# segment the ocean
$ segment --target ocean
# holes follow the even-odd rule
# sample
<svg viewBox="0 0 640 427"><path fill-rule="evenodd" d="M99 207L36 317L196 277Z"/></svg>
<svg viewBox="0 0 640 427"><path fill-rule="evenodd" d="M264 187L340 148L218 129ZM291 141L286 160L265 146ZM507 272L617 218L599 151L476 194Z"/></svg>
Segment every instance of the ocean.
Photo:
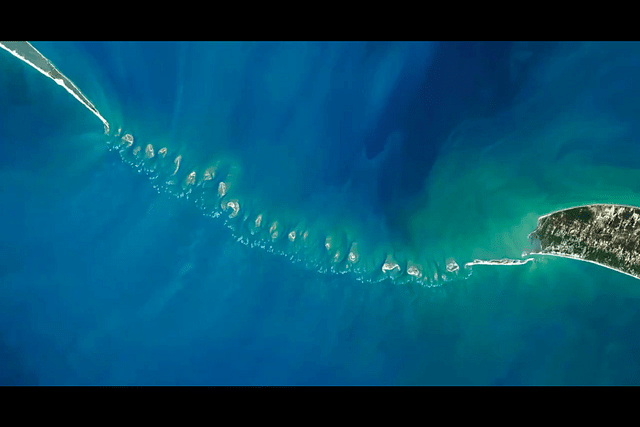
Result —
<svg viewBox="0 0 640 427"><path fill-rule="evenodd" d="M476 259L520 259L539 216L560 209L591 203L616 203L640 206L639 95L640 43L50 43L32 44L84 93L109 123L109 135L95 115L58 85L4 50L0 51L0 321L0 385L618 385L639 383L640 363L636 331L640 330L640 284L635 278L575 260L539 256L523 266L464 265Z"/></svg>

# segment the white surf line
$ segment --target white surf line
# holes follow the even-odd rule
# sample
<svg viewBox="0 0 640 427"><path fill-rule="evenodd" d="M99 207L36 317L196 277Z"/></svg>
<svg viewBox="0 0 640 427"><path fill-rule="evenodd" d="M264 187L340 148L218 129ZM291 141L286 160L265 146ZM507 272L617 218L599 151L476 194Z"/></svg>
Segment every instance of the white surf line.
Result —
<svg viewBox="0 0 640 427"><path fill-rule="evenodd" d="M639 209L638 206L629 205L607 202L596 202L592 203L575 206L573 206L566 208L557 210L541 216L537 219L540 220L550 216L554 214L569 210L581 208L588 208L594 206L603 206L601 205L616 207L624 207L636 209ZM529 236L535 232L535 230L529 234Z"/></svg>
<svg viewBox="0 0 640 427"><path fill-rule="evenodd" d="M465 263L465 268L469 268L475 265L495 265L504 266L523 265L536 260L533 258L528 258L524 260L512 259L503 258L505 259L493 260L483 260L477 259L471 262Z"/></svg>
<svg viewBox="0 0 640 427"><path fill-rule="evenodd" d="M109 124L102 116L97 109L70 80L65 76L45 57L29 43L25 41L15 42L0 41L0 47L4 49L17 58L29 65L61 86L102 121L105 130L105 134L109 134Z"/></svg>
<svg viewBox="0 0 640 427"><path fill-rule="evenodd" d="M530 255L547 256L551 256L576 260L591 263L629 276L634 278L640 280L640 277L634 275L621 270L619 270L610 266L593 261L584 259L577 256L568 255L555 252L547 252L543 253L530 253Z"/></svg>
<svg viewBox="0 0 640 427"><path fill-rule="evenodd" d="M21 42L16 42L0 41L0 47L7 51L15 57L32 67L61 86L95 115L100 119L104 126L105 134L109 134L109 124L99 112L96 108L69 79L65 76L45 57L29 43L25 41ZM528 258L524 260L510 259L504 259L495 260L483 260L477 259L471 262L464 264L465 268L469 268L475 265L495 265L504 266L523 265L534 261L534 258ZM591 263L639 279L640 278L631 274L597 262L583 259L575 256L548 252L550 253L530 253L530 255L553 256L578 260ZM539 217L539 220L561 211L576 208L574 207L562 209ZM578 207L588 207L591 205L603 204L605 203L593 203Z"/></svg>

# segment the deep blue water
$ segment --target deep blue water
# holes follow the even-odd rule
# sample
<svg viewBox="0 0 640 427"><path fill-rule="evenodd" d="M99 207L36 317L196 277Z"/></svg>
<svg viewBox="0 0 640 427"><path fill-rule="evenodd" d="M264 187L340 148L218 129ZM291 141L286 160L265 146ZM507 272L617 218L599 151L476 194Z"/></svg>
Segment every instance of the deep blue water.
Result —
<svg viewBox="0 0 640 427"><path fill-rule="evenodd" d="M519 267L475 267L470 278L427 288L414 283L362 283L352 275L324 274L258 248L239 243L220 218L208 218L191 200L156 191L149 179L109 150L99 122L62 89L2 50L0 54L0 297L0 384L181 384L408 385L453 384L638 384L639 378L640 289L638 280L591 265L563 259L544 259ZM640 204L636 79L640 44L532 44L489 43L400 46L356 45L297 48L283 52L267 49L251 53L223 47L194 63L200 54L192 45L76 45L34 44L88 95L109 121L127 128L138 138L180 144L186 166L196 168L223 149L240 158L246 171L245 197L269 194L272 205L250 207L278 213L297 206L307 220L343 213L353 222L370 208L372 221L398 242L427 247L434 257L455 256L461 265L467 257L518 257L537 217L554 209L592 202ZM349 212L331 206L335 189L348 188L349 200L359 200ZM230 71L206 71L208 64L227 64ZM283 153L295 161L270 169ZM251 86L269 73L275 75L262 86ZM308 157L332 169L314 169ZM225 92L223 98L212 98L213 89ZM269 189L280 181L285 192ZM407 203L399 213L396 202Z"/></svg>

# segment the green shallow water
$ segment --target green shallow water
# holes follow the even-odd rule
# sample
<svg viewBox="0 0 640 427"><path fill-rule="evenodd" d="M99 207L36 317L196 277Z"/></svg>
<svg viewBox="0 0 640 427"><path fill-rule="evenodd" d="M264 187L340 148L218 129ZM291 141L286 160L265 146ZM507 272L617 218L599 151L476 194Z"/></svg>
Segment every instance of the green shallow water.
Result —
<svg viewBox="0 0 640 427"><path fill-rule="evenodd" d="M428 44L389 44L378 47L332 44L217 44L110 45L107 49L42 44L42 51L89 96L112 125L108 140L125 161L148 173L158 188L195 201L208 215L222 216L240 240L295 258L320 271L352 272L364 281L426 279L426 283L469 276L463 269L448 275L445 263L453 258L459 266L474 259L518 258L526 247L526 234L535 228L536 219L547 212L587 202L638 204L632 182L638 182L636 169L626 164L632 151L634 123L627 113L634 105L619 107L622 88L618 69L634 68L635 44L565 44L546 49L533 45L512 45L509 62L512 80L516 78L514 67L526 68L526 76L509 89L514 93L495 107L497 95L488 101L472 98L474 108L456 107L462 111L437 139L412 135L406 120L385 128L386 109L413 105L421 99L412 92L426 83L447 85L433 69L450 65L443 46ZM369 159L372 141L387 138L378 155ZM94 69L96 74L80 76L76 69ZM440 108L437 100L431 102L426 112ZM635 90L631 77L625 90ZM435 118L425 115L424 126ZM614 146L622 147L616 157ZM99 68L106 62L111 69Z"/></svg>
<svg viewBox="0 0 640 427"><path fill-rule="evenodd" d="M195 64L182 90L176 79L179 61L169 61L164 48L143 60L119 45L107 56L78 47L35 43L92 101L112 125L112 136L103 136L101 124L67 94L34 70L17 71L9 55L3 56L3 100L22 99L4 110L3 133L12 137L3 180L23 196L33 189L48 189L43 200L54 205L81 182L94 182L91 174L113 161L108 142L122 147L121 136L114 137L118 127L133 136L134 143L120 154L127 164L156 179L145 183L187 200L166 199L163 206L199 204L221 224L230 213L219 204L239 200L242 215L226 222L243 242L298 259L313 270L347 271L348 251L356 241L363 269L341 279L326 275L308 276L296 267L286 268L273 257L252 256L231 239L222 247L195 240L175 244L189 254L210 252L212 260L224 253L229 266L245 272L217 283L269 278L284 284L289 274L302 284L307 309L316 297L335 326L317 327L328 335L308 334L333 349L344 349L349 337L329 338L343 320L359 342L352 357L339 357L333 362L339 371L352 382L411 383L634 383L638 376L634 342L627 335L637 325L634 310L638 297L634 279L572 260L538 258L535 263L509 267L481 266L457 274L469 278L428 292L408 285L393 293L386 282L368 287L350 284L352 278L370 282L385 278L380 266L390 254L406 272L410 260L441 276L447 259L454 258L460 267L474 259L519 258L539 216L560 209L591 203L618 203L638 206L637 129L637 45L592 43L540 46L513 45L509 59L514 70L514 94L506 101L492 96L476 100L432 141L433 150L420 151L411 126L388 119L391 110L355 114L351 122L376 130L351 145L317 137L319 131L341 133L337 114L318 119L330 90L321 91L306 108L283 131L267 119L288 117L282 104L267 112L250 111L240 95L220 86L223 75L204 85L206 74ZM132 258L133 277L150 277L151 267L142 261L151 247L145 239L158 234L142 224L134 228L120 256ZM99 353L107 331L118 336L125 323L140 331L140 321L114 314L92 332L74 356L80 360ZM367 84L366 96L352 89L354 111L371 97L399 107L410 103L407 89L400 86L398 99L384 96ZM219 181L194 188L186 183L190 171L201 177L210 166L220 166L220 180L229 184L226 197L218 198ZM384 76L393 75L388 63L412 57L405 50L354 67L353 76L370 66ZM159 290L142 316L159 316L174 287L168 286L166 294ZM274 243L270 229L252 235L252 221L261 214L269 226L278 220L279 239ZM154 164L139 156L148 144L167 148L167 157ZM268 300L269 293L257 284L255 289L273 310L274 323L281 326L288 321L275 314L289 305ZM114 193L125 192L129 185L141 190L140 181L125 173L114 181ZM356 313L387 332L352 332L358 323ZM291 230L299 236L309 231L313 244L300 247L286 239ZM326 237L337 243L343 257L337 266L325 248ZM237 334L258 323L229 316ZM240 75L249 53L238 52L239 58L226 59ZM21 128L18 118L37 117L38 128ZM255 118L255 129L239 120L232 128L229 117ZM178 47L172 55L196 63L197 54L183 55ZM355 366L367 353L379 361L368 360L359 371ZM431 62L422 66L425 71L438 64L437 50ZM456 108L435 95L434 105ZM409 360L404 368L389 363L403 357ZM305 315L292 307L291 318L300 321ZM173 175L176 156L182 156L178 175ZM391 120L392 125L374 127L375 120ZM170 216L177 230L190 227ZM392 370L393 379L371 373ZM234 309L246 314L238 296ZM418 341L442 351L430 353ZM371 140L383 140L382 147L373 147ZM306 102L290 98L289 103L298 106ZM133 219L122 210L125 225ZM404 284L406 275L391 278ZM317 74L331 75L331 66ZM58 138L50 130L60 125ZM224 91L223 101L212 95ZM445 88L455 83L438 81ZM103 204L115 203L105 196Z"/></svg>

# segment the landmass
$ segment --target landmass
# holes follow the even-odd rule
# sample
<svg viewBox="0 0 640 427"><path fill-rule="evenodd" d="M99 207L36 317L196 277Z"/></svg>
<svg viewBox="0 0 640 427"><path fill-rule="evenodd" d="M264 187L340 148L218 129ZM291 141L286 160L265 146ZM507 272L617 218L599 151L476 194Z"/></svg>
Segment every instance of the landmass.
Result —
<svg viewBox="0 0 640 427"><path fill-rule="evenodd" d="M84 94L45 57L29 43L25 41L0 41L0 47L54 81L80 102L102 121L105 134L109 134L109 124L99 112L97 108L90 102Z"/></svg>
<svg viewBox="0 0 640 427"><path fill-rule="evenodd" d="M532 246L531 254L559 256L594 263L640 279L640 208L630 206L610 204L594 204L557 211L538 218L537 229L528 235Z"/></svg>
<svg viewBox="0 0 640 427"><path fill-rule="evenodd" d="M593 204L561 210L539 217L536 230L529 234L531 251L523 253L523 259L527 254L540 255L549 255L581 260L603 266L640 279L640 209L632 206L609 204ZM109 124L84 94L47 59L28 42L18 42L0 41L0 47L54 81L72 95L102 121L105 133L109 134ZM506 259L494 260L475 260L465 264L465 268L470 268L474 265L500 265L505 266L522 265L535 260L530 258L520 260ZM455 261L449 261L447 265L447 272L456 272L459 268ZM399 268L398 264L386 262L383 267L383 271ZM228 206L237 214L237 207L230 202Z"/></svg>
<svg viewBox="0 0 640 427"><path fill-rule="evenodd" d="M465 268L469 268L475 265L499 265L504 266L523 265L529 262L533 262L535 258L529 258L521 260L517 259L513 259L503 258L504 259L486 260L476 259L473 261L465 264Z"/></svg>

